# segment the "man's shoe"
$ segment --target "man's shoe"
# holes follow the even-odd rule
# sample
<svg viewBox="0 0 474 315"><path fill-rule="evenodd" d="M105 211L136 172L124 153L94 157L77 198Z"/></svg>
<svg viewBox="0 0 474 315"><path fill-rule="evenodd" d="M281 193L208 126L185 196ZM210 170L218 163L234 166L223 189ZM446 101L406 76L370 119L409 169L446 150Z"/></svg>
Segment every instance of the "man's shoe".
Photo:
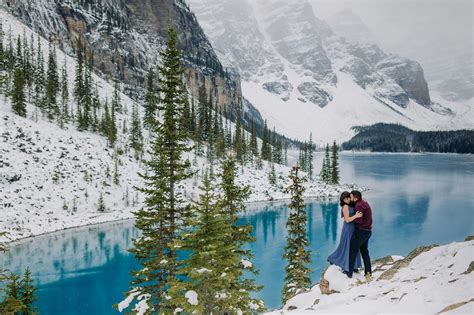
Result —
<svg viewBox="0 0 474 315"><path fill-rule="evenodd" d="M365 277L367 283L372 281L373 280L372 275L372 273L367 273L366 272Z"/></svg>
<svg viewBox="0 0 474 315"><path fill-rule="evenodd" d="M353 272L358 273L360 272L360 269L354 269Z"/></svg>

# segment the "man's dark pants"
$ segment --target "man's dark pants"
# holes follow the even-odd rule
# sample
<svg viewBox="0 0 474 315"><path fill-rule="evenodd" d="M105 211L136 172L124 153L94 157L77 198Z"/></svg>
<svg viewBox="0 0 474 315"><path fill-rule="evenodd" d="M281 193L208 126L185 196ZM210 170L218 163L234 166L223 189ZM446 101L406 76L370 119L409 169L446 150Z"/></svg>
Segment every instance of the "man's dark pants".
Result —
<svg viewBox="0 0 474 315"><path fill-rule="evenodd" d="M368 248L368 241L372 234L370 230L365 230L356 228L351 239L350 245L349 260L349 270L347 274L350 279L353 273L356 257L359 249L364 263L365 270L365 274L372 272L371 267L371 263Z"/></svg>

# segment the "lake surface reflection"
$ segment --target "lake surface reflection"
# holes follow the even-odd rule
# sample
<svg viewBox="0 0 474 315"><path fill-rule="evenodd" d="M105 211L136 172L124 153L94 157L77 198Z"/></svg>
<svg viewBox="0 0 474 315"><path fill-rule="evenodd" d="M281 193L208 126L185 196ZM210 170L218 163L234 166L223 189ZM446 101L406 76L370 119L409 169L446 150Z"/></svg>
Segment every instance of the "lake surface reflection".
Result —
<svg viewBox="0 0 474 315"><path fill-rule="evenodd" d="M440 244L463 240L466 236L474 234L473 201L471 195L474 190L474 155L414 155L342 154L341 159L341 177L346 182L353 182L371 189L365 196L371 204L374 212L374 225L369 247L372 258L393 254L405 255L416 246L433 243ZM121 300L131 278L128 271L138 267L132 255L126 250L132 245L131 240L138 235L131 220L51 234L20 242L12 247L2 258L3 267L18 271L30 266L39 289L38 293L40 314L118 314L111 306ZM241 222L252 225L257 241L250 246L255 256L254 262L260 271L256 281L266 287L257 295L264 299L268 308L277 308L280 303L280 294L283 283L285 261L281 259L286 237L285 225L289 213L285 203L275 202L249 205L246 213L241 216ZM318 281L322 269L327 265L326 258L336 248L342 223L338 204L334 201L308 200L306 206L308 213L308 235L311 245L313 264L313 280Z"/></svg>

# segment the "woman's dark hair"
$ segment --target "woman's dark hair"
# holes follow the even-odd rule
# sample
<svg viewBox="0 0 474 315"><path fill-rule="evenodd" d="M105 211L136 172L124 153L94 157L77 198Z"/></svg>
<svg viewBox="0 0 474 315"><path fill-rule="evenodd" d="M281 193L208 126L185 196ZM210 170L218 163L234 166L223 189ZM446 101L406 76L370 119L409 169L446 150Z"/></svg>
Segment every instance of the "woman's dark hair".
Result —
<svg viewBox="0 0 474 315"><path fill-rule="evenodd" d="M348 191L344 191L344 193L343 191L340 197L340 206L343 207L345 205L347 204L344 202L344 198L345 199L349 197L350 199L350 193Z"/></svg>

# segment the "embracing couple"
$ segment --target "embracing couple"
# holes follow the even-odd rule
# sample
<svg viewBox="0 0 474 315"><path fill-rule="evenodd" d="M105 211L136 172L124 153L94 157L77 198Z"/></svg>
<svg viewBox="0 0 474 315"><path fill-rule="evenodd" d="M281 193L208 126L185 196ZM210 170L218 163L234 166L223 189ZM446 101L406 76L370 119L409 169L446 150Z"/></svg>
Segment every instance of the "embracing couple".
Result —
<svg viewBox="0 0 474 315"><path fill-rule="evenodd" d="M361 255L363 260L365 269L365 277L369 282L372 278L371 263L368 248L368 241L371 236L372 222L372 213L371 208L367 201L363 200L361 192L355 191L350 192L345 191L340 195L341 215L344 220L340 241L339 245L335 252L328 257L329 262L342 268L343 272L351 279L354 271L358 271L361 266Z"/></svg>

